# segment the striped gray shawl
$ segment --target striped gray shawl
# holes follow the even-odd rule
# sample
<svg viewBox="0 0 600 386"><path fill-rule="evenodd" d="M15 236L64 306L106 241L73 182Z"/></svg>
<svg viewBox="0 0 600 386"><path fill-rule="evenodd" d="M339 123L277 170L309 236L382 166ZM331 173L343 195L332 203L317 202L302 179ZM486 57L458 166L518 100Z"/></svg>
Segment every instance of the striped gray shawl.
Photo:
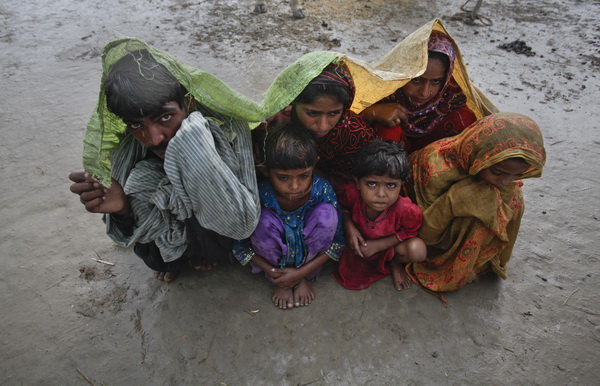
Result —
<svg viewBox="0 0 600 386"><path fill-rule="evenodd" d="M109 216L105 216L108 234L119 246L128 247L137 242L144 243L155 241L165 262L173 261L181 256L187 247L184 220L195 215L201 226L233 239L242 239L250 236L258 222L260 210L249 128L245 122L210 112L214 117L207 118L199 112L192 112L170 141L166 153L164 163L156 158L145 159L146 149L130 135L122 139L121 146L111 157L113 177L122 184L133 210L136 224L132 236L127 236Z"/></svg>

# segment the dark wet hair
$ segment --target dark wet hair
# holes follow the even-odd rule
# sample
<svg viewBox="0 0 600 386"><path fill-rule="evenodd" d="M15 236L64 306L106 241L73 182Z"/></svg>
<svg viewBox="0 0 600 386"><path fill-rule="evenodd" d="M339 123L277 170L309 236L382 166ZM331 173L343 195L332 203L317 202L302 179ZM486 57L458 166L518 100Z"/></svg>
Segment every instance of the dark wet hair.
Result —
<svg viewBox="0 0 600 386"><path fill-rule="evenodd" d="M107 102L107 106L110 111L121 118L125 119L140 118L160 109L166 103L176 101L183 108L183 101L187 91L173 75L161 64L154 59L147 50L131 52L116 62L110 70L103 83L103 87Z"/></svg>
<svg viewBox="0 0 600 386"><path fill-rule="evenodd" d="M319 75L311 80L301 93L297 96L292 104L300 103L305 104L310 104L320 97L331 97L335 98L344 105L344 108L349 108L352 103L354 96L354 83L348 70L344 65L337 63L331 63L323 69Z"/></svg>
<svg viewBox="0 0 600 386"><path fill-rule="evenodd" d="M287 123L275 127L267 131L264 143L265 163L266 167L270 169L281 169L286 170L307 168L314 166L317 162L318 157L314 134L300 125L293 123Z"/></svg>
<svg viewBox="0 0 600 386"><path fill-rule="evenodd" d="M295 99L293 103L310 104L320 97L332 97L337 98L338 101L343 104L345 108L349 108L352 97L348 89L342 86L319 84L309 84Z"/></svg>
<svg viewBox="0 0 600 386"><path fill-rule="evenodd" d="M448 76L448 72L450 65L450 58L445 54L440 52L434 51L428 51L428 60L436 60L441 61L444 66L445 70L445 74L446 78Z"/></svg>
<svg viewBox="0 0 600 386"><path fill-rule="evenodd" d="M366 145L360 150L353 168L353 176L357 178L362 178L371 175L382 176L387 175L392 178L404 181L408 177L410 169L407 154L401 145L377 139Z"/></svg>

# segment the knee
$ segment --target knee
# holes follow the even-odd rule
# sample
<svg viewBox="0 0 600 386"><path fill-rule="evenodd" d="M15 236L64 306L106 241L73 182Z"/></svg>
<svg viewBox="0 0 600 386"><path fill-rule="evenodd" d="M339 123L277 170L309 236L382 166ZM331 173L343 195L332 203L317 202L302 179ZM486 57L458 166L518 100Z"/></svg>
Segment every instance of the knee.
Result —
<svg viewBox="0 0 600 386"><path fill-rule="evenodd" d="M338 213L336 209L332 204L328 203L319 203L313 208L306 218L306 224L312 223L316 225L314 227L329 229L335 229L338 224Z"/></svg>
<svg viewBox="0 0 600 386"><path fill-rule="evenodd" d="M396 247L395 253L401 257L402 262L407 263L416 263L421 262L425 260L427 255L427 249L425 244L422 239L416 237L406 240Z"/></svg>
<svg viewBox="0 0 600 386"><path fill-rule="evenodd" d="M414 262L421 262L425 260L427 256L427 249L425 244L423 240L417 237L415 237L408 240L408 254L410 259Z"/></svg>
<svg viewBox="0 0 600 386"><path fill-rule="evenodd" d="M281 220L274 212L269 209L263 208L261 211L259 221L255 230L254 229L254 233L267 232L272 232L276 230L283 230L283 224Z"/></svg>

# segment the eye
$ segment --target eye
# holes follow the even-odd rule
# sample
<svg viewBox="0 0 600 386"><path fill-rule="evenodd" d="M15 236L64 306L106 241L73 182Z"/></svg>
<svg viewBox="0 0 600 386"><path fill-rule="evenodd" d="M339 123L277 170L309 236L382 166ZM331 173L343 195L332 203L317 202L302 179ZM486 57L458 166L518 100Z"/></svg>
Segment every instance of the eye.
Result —
<svg viewBox="0 0 600 386"><path fill-rule="evenodd" d="M160 120L162 122L166 122L172 119L173 115L174 114L166 114L162 116L161 115Z"/></svg>
<svg viewBox="0 0 600 386"><path fill-rule="evenodd" d="M417 83L417 84L421 82L422 79L419 77L415 78L414 78L410 81L413 83Z"/></svg>
<svg viewBox="0 0 600 386"><path fill-rule="evenodd" d="M318 115L318 112L310 110L306 110L308 111L305 111L305 113L307 116L314 117Z"/></svg>
<svg viewBox="0 0 600 386"><path fill-rule="evenodd" d="M337 116L342 114L342 110L338 110L330 112L329 111L329 116Z"/></svg>
<svg viewBox="0 0 600 386"><path fill-rule="evenodd" d="M495 176L499 176L503 174L503 173L494 169L490 169L490 173Z"/></svg>
<svg viewBox="0 0 600 386"><path fill-rule="evenodd" d="M372 181L367 181L366 184L367 187L374 188L376 185L376 183Z"/></svg>
<svg viewBox="0 0 600 386"><path fill-rule="evenodd" d="M438 78L440 79L436 79L432 80L432 83L436 85L442 84L444 79L442 78Z"/></svg>
<svg viewBox="0 0 600 386"><path fill-rule="evenodd" d="M395 189L397 186L397 184L395 183L389 183L388 182L387 187L391 189Z"/></svg>
<svg viewBox="0 0 600 386"><path fill-rule="evenodd" d="M302 179L307 179L311 176L310 175L309 173L304 173L306 174L303 174L299 177Z"/></svg>
<svg viewBox="0 0 600 386"><path fill-rule="evenodd" d="M283 181L287 181L288 179L288 177L286 176L278 176L278 180Z"/></svg>
<svg viewBox="0 0 600 386"><path fill-rule="evenodd" d="M139 129L143 126L142 125L141 123L129 123L128 125L130 129L134 131Z"/></svg>

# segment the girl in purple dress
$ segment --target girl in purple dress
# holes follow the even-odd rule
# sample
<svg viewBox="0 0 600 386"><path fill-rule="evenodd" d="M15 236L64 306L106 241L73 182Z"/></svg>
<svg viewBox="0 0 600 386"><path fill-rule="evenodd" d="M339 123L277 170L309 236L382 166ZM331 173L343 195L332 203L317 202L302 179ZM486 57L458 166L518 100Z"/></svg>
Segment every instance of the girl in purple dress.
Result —
<svg viewBox="0 0 600 386"><path fill-rule="evenodd" d="M253 272L265 272L267 279L275 285L272 300L275 306L284 309L309 305L315 297L310 280L317 276L325 262L330 259L339 260L344 244L340 207L330 182L312 173L318 157L313 133L296 124L290 123L267 131L264 144L265 162L259 167L268 178L259 182L259 194L262 210L258 226L248 239L238 241L234 244L233 253L242 265L250 264Z"/></svg>

